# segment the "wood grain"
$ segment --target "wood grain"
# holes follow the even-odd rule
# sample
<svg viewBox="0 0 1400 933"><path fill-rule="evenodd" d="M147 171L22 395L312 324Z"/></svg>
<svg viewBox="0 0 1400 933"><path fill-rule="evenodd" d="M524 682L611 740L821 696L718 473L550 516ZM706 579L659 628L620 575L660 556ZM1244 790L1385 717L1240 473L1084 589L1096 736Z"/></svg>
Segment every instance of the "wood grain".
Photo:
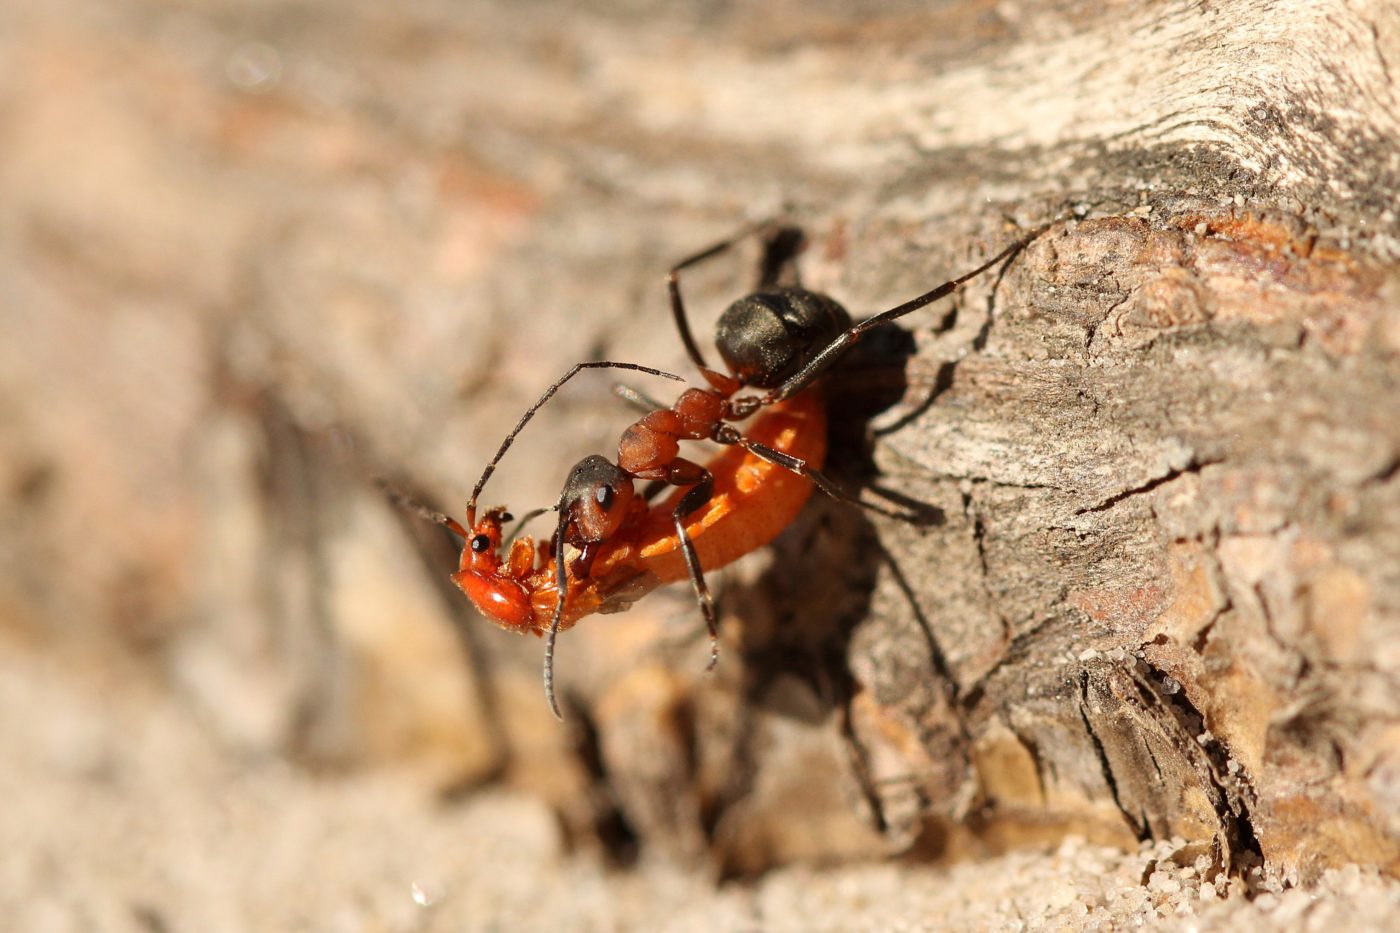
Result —
<svg viewBox="0 0 1400 933"><path fill-rule="evenodd" d="M1302 880L1346 862L1400 870L1400 272L1400 14L1385 0L1343 2L803 4L211 3L190 7L66 0L7 11L1 35L0 353L6 632L86 664L140 658L233 743L320 764L418 761L449 785L502 779L555 800L575 841L621 854L640 843L744 875L789 861L896 852L959 856L1080 834L1117 843L1176 837L1236 869L1258 858ZM604 357L683 367L660 279L671 262L752 218L780 212L809 232L803 277L865 316L980 262L1026 228L1056 223L1009 266L873 344L855 368L895 389L876 414L854 394L836 407L835 468L864 494L923 504L938 521L913 528L817 503L774 546L723 577L726 647L719 674L705 679L699 619L679 590L561 640L560 674L577 727L554 731L538 692L536 644L484 630L444 586L444 544L397 521L368 480L385 473L442 504L460 502L488 453L536 392L576 360ZM486 498L523 509L552 501L570 462L611 445L628 418L599 382L580 385L533 424ZM699 319L709 322L753 277L743 253L686 280Z"/></svg>

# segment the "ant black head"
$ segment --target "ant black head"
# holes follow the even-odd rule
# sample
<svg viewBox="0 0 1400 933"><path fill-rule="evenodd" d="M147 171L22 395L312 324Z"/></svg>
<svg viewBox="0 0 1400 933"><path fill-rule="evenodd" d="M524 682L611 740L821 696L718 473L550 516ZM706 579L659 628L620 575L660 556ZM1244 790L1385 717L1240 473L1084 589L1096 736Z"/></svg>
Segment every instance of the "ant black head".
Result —
<svg viewBox="0 0 1400 933"><path fill-rule="evenodd" d="M561 504L582 542L601 542L615 533L627 516L634 494L631 477L619 467L600 455L592 455L580 461L570 472L561 495Z"/></svg>
<svg viewBox="0 0 1400 933"><path fill-rule="evenodd" d="M776 388L797 372L819 352L851 326L850 316L840 304L825 295L796 288L786 288L758 292L734 302L721 316L716 328L716 348L729 370L746 385L762 388Z"/></svg>

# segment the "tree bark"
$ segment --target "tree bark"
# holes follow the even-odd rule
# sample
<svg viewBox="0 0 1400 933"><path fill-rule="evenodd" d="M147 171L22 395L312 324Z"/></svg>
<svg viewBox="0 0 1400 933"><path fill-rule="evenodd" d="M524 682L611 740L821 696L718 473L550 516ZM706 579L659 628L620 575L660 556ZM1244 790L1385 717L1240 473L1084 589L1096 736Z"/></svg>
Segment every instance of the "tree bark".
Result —
<svg viewBox="0 0 1400 933"><path fill-rule="evenodd" d="M975 853L1075 834L1122 844L1173 837L1234 867L1256 858L1298 879L1346 862L1400 870L1400 216L1400 12L1384 1L1097 4L510 4L207 4L185 11L71 1L6 13L4 215L7 522L17 529L4 598L19 626L83 656L122 643L153 654L232 741L320 763L423 759L444 782L509 781L553 798L578 839L625 858L636 842L746 874L796 859ZM707 678L700 617L680 586L621 617L591 618L561 639L559 671L571 726L556 730L538 691L538 643L487 630L444 581L456 559L435 531L397 520L370 480L386 474L455 513L490 452L529 402L573 361L612 358L689 371L669 319L661 275L676 260L754 218L782 214L806 230L803 280L865 317L972 267L1030 228L1051 227L1009 264L877 338L832 381L834 473L869 499L919 504L936 520L911 526L817 500L772 548L712 577L723 597L721 669ZM571 462L610 447L628 419L601 379L572 385L523 435L485 497L523 510L552 502ZM751 248L685 278L699 334L754 278Z"/></svg>

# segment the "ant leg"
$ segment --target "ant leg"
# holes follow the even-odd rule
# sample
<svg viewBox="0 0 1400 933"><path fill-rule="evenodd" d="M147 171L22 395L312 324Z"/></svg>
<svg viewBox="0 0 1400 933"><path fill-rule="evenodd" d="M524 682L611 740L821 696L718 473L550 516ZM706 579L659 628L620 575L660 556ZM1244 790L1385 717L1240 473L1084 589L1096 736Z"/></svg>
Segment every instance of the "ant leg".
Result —
<svg viewBox="0 0 1400 933"><path fill-rule="evenodd" d="M469 533L459 522L444 514L428 507L411 498L392 485L386 478L378 477L373 481L391 503L423 519L443 526L453 533L465 539L470 537Z"/></svg>
<svg viewBox="0 0 1400 933"><path fill-rule="evenodd" d="M848 492L823 472L808 465L805 461L739 435L732 438L726 432L717 439L720 443L732 443L742 447L755 456L809 479L821 491L832 498L884 516L915 524L920 522L922 517L912 512L898 511L873 503L867 502Z"/></svg>
<svg viewBox="0 0 1400 933"><path fill-rule="evenodd" d="M684 382L682 377L662 370L631 363L607 361L577 363L547 389L533 405L529 407L506 437L484 470L472 492L468 506L468 515L473 516L480 495L487 481L510 446L529 420L562 386L584 369L608 368L632 370Z"/></svg>
<svg viewBox="0 0 1400 933"><path fill-rule="evenodd" d="M546 633L543 664L543 684L545 696L550 709L555 718L562 722L563 718L554 692L554 661L555 645L565 609L568 587L568 576L565 557L565 534L568 524L568 514L560 501L560 520L554 537L554 555L556 566L557 601L550 626Z"/></svg>
<svg viewBox="0 0 1400 933"><path fill-rule="evenodd" d="M767 219L744 226L729 237L681 260L669 270L666 281L675 324L688 355L700 370L709 369L689 326L679 284L679 273L702 262L722 254L747 237L771 225L772 220Z"/></svg>
<svg viewBox="0 0 1400 933"><path fill-rule="evenodd" d="M764 249L757 286L758 291L768 290L778 287L785 267L791 267L792 280L791 285L801 288L801 280L793 260L805 245L806 239L802 230L795 226L780 226L765 238Z"/></svg>
<svg viewBox="0 0 1400 933"><path fill-rule="evenodd" d="M761 404L767 405L787 399L808 386L834 364L846 351L869 331L904 316L952 293L968 281L1023 250L1054 224L1047 224L1018 240L976 268L896 307L860 322L842 333L785 382L762 397Z"/></svg>
<svg viewBox="0 0 1400 933"><path fill-rule="evenodd" d="M710 640L710 658L706 668L707 672L714 669L718 660L718 629L716 612L711 594L704 578L694 543L684 525L685 517L701 507L712 497L714 485L714 476L705 470L703 476L698 483L685 493L673 511L673 519L683 555L696 598L705 620Z"/></svg>

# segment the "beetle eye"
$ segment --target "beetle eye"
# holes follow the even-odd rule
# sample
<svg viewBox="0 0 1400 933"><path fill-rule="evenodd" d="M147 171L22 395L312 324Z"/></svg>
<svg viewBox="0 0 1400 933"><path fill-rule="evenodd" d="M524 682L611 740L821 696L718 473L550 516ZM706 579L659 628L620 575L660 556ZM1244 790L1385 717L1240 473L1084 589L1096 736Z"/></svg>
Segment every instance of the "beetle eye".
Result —
<svg viewBox="0 0 1400 933"><path fill-rule="evenodd" d="M473 537L470 542L470 548L475 553L482 553L491 550L491 542L489 537L485 534L478 534Z"/></svg>
<svg viewBox="0 0 1400 933"><path fill-rule="evenodd" d="M595 490L594 494L595 500L602 509L606 511L610 509L615 499L615 491L612 486L604 485L600 485Z"/></svg>

